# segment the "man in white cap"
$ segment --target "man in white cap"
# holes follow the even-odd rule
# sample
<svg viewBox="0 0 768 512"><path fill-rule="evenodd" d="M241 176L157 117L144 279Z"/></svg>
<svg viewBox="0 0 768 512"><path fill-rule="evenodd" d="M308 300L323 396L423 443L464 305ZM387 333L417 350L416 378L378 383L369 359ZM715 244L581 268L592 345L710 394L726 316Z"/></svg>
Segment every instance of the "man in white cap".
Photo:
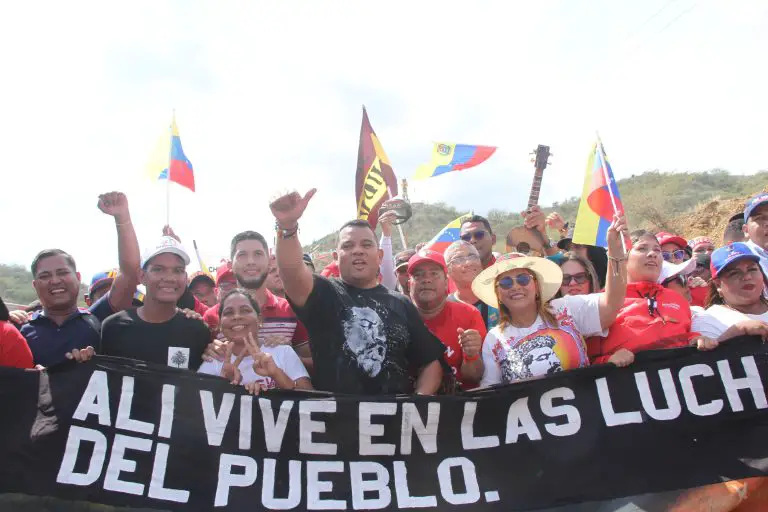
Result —
<svg viewBox="0 0 768 512"><path fill-rule="evenodd" d="M163 236L158 243L145 251L139 273L141 282L146 288L144 305L135 310L126 310L105 319L102 328L101 354L123 357L180 368L196 370L201 363L201 357L210 339L210 332L203 322L189 317L177 307L177 302L186 289L187 283L186 267L190 261L189 255L177 240L169 236Z"/></svg>

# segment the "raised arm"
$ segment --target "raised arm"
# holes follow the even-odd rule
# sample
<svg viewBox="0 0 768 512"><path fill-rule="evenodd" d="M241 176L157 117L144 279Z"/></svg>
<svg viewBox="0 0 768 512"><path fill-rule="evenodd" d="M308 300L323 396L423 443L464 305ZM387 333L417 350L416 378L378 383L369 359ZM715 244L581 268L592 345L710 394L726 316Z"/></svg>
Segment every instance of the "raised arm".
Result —
<svg viewBox="0 0 768 512"><path fill-rule="evenodd" d="M281 277L283 281L286 294L294 305L303 307L311 293L314 285L313 274L303 262L303 249L298 239L299 221L308 203L317 190L312 188L303 198L296 191L278 198L269 205L276 220L277 237L276 246L276 258Z"/></svg>
<svg viewBox="0 0 768 512"><path fill-rule="evenodd" d="M118 240L118 251L119 271L109 292L108 299L113 312L117 312L131 307L134 294L139 281L140 251L135 231L131 221L127 198L122 192L112 192L100 195L98 205L99 209L106 214L114 217Z"/></svg>
<svg viewBox="0 0 768 512"><path fill-rule="evenodd" d="M396 219L394 211L389 211L380 216L378 220L382 231L382 235L380 244L383 254L380 270L382 277L382 284L387 288L391 290L395 290L397 283L397 278L394 267L394 259L391 236L392 234L392 222Z"/></svg>
<svg viewBox="0 0 768 512"><path fill-rule="evenodd" d="M607 232L608 250L607 248L608 262L605 291L601 295L599 301L599 309L601 326L604 330L612 324L624 302L627 286L627 255L624 245L624 239L628 235L627 230L626 217L622 216L614 216L614 219Z"/></svg>

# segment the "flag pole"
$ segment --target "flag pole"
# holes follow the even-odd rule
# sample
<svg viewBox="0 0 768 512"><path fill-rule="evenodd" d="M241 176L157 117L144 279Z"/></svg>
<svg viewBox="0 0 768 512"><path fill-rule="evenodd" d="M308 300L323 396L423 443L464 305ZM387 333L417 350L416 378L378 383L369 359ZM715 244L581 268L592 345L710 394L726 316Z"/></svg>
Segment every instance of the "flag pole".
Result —
<svg viewBox="0 0 768 512"><path fill-rule="evenodd" d="M608 167L605 158L603 145L598 132L596 132L598 148L597 146L597 152L600 164L608 190L614 212L618 214L618 208L612 188L612 184L611 177L608 173ZM622 232L622 236L624 239L623 250L626 257L628 247L631 247L631 243L626 232Z"/></svg>
<svg viewBox="0 0 768 512"><path fill-rule="evenodd" d="M173 150L173 127L175 124L175 109L173 109L172 119L172 123L169 130L169 141L168 170L166 182L166 225L170 227L170 193L171 173L171 169Z"/></svg>

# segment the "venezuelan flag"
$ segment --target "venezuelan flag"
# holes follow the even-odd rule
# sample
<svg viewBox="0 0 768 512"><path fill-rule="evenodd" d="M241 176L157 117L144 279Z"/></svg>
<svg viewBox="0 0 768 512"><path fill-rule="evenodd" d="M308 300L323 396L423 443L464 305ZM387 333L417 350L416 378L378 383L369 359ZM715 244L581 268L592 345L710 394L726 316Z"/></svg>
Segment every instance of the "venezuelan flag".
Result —
<svg viewBox="0 0 768 512"><path fill-rule="evenodd" d="M424 246L424 249L428 249L443 254L444 252L450 244L460 239L460 230L463 219L469 216L469 214L465 214L449 223L431 240Z"/></svg>
<svg viewBox="0 0 768 512"><path fill-rule="evenodd" d="M586 170L582 195L577 215L572 242L579 244L607 247L607 231L615 214L625 214L618 187L614 178L612 170L601 141L598 139L594 146L589 158Z"/></svg>
<svg viewBox="0 0 768 512"><path fill-rule="evenodd" d="M189 189L194 192L195 188L193 168L191 161L185 156L180 139L179 132L174 115L170 128L170 133L162 138L155 147L147 171L150 178L154 180L159 179L169 179L170 174L170 181L176 183Z"/></svg>
<svg viewBox="0 0 768 512"><path fill-rule="evenodd" d="M497 147L442 143L435 143L433 149L430 163L419 166L413 179L424 179L440 175L449 172L463 170L479 165L489 158L495 151Z"/></svg>

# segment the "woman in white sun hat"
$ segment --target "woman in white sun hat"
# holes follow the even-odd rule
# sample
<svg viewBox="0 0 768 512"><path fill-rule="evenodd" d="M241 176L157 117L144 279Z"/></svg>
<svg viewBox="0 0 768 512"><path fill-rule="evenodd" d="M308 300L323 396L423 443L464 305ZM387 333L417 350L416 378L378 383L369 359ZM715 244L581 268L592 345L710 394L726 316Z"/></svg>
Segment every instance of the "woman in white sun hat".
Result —
<svg viewBox="0 0 768 512"><path fill-rule="evenodd" d="M605 292L561 297L550 301L562 286L562 272L559 266L548 259L510 254L497 259L496 263L479 274L473 282L472 289L476 296L490 306L498 308L500 317L499 325L489 331L481 351L485 368L481 386L507 383L589 365L584 336L599 334L610 326L623 303L626 290L626 258L622 244L622 233L626 233L626 221L623 217L615 217L607 232L608 256L611 264L607 276Z"/></svg>

